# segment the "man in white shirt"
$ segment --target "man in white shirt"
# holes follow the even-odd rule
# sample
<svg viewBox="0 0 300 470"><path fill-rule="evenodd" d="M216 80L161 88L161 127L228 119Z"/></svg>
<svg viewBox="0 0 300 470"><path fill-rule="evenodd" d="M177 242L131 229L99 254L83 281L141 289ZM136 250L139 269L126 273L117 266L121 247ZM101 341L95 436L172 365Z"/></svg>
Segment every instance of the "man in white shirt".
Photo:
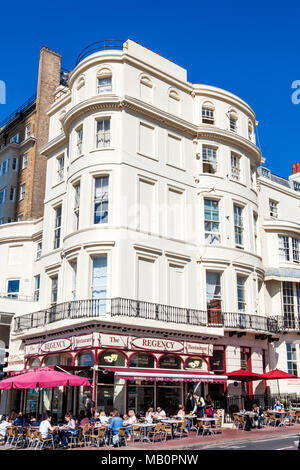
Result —
<svg viewBox="0 0 300 470"><path fill-rule="evenodd" d="M52 416L50 415L46 415L44 420L40 422L39 431L41 434L43 439L50 438L53 436L49 433L49 431L53 431L55 428L51 426L51 422Z"/></svg>
<svg viewBox="0 0 300 470"><path fill-rule="evenodd" d="M157 410L155 413L155 418L158 419L162 419L166 418L166 414L164 410L160 407L158 405Z"/></svg>
<svg viewBox="0 0 300 470"><path fill-rule="evenodd" d="M205 402L203 398L204 397L199 397L198 393L196 393L194 392L193 396L193 400L194 406L192 412L192 414L197 416L199 418L203 417L204 415Z"/></svg>

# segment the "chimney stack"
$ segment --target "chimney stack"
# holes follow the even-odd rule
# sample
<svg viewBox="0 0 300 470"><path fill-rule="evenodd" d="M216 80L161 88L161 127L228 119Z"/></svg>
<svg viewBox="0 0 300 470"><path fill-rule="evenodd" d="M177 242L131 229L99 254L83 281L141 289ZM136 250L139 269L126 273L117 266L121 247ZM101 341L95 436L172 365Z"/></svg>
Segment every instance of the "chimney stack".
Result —
<svg viewBox="0 0 300 470"><path fill-rule="evenodd" d="M292 174L294 175L296 172L296 164L292 164Z"/></svg>
<svg viewBox="0 0 300 470"><path fill-rule="evenodd" d="M297 167L296 172L296 173L300 173L300 165L298 161L296 164Z"/></svg>

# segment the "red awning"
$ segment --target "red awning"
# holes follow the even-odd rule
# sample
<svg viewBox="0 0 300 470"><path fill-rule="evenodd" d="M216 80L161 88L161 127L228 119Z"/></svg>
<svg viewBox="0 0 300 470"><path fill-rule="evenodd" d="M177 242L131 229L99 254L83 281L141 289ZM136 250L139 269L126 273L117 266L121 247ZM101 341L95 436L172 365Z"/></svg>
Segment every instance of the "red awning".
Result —
<svg viewBox="0 0 300 470"><path fill-rule="evenodd" d="M101 368L115 373L118 378L126 380L141 380L150 381L191 382L223 383L227 381L227 376L216 375L212 373L193 370L184 370L162 369L140 368L129 368L107 367L101 367Z"/></svg>
<svg viewBox="0 0 300 470"><path fill-rule="evenodd" d="M264 374L264 378L267 380L276 379L298 379L298 377L296 375L290 374L281 370L277 369L272 370Z"/></svg>
<svg viewBox="0 0 300 470"><path fill-rule="evenodd" d="M264 380L265 376L263 374L259 374L244 370L240 369L235 371L229 372L227 373L228 379L236 381L248 382L251 381L260 380Z"/></svg>

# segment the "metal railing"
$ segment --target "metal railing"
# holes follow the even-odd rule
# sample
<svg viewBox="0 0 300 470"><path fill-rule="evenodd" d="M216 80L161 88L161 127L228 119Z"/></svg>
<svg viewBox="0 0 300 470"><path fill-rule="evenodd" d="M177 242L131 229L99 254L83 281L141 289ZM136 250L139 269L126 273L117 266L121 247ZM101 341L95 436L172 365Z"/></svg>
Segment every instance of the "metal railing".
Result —
<svg viewBox="0 0 300 470"><path fill-rule="evenodd" d="M158 321L169 323L216 328L217 327L229 330L250 331L267 334L277 334L282 331L291 330L300 330L299 318L292 321L279 316L267 317L256 315L250 315L245 313L223 312L216 310L208 310L208 311L178 307L155 303L124 298L119 297L111 299L91 299L71 301L54 305L46 309L16 317L14 321L14 331L20 332L26 329L41 327L61 320L72 319L80 319L99 318L106 314L112 317L124 317Z"/></svg>
<svg viewBox="0 0 300 470"><path fill-rule="evenodd" d="M93 53L98 51L105 50L123 50L123 45L125 41L124 40L112 39L105 39L107 40L103 40L89 44L88 46L81 51L76 60L75 66L77 66L84 58Z"/></svg>
<svg viewBox="0 0 300 470"><path fill-rule="evenodd" d="M24 301L32 302L38 300L33 296L27 296L17 293L0 293L0 298L11 300Z"/></svg>
<svg viewBox="0 0 300 470"><path fill-rule="evenodd" d="M37 94L35 93L28 99L19 107L12 113L8 116L2 121L0 123L0 129L7 124L14 118L21 114L25 109L35 102Z"/></svg>

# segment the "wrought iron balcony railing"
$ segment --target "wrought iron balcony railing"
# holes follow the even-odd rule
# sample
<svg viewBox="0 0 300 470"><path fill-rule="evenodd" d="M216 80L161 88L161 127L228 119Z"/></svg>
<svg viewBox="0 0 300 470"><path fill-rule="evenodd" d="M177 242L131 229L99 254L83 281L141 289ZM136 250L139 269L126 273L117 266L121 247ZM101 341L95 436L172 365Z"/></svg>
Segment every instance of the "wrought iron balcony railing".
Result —
<svg viewBox="0 0 300 470"><path fill-rule="evenodd" d="M296 318L292 320L277 316L271 317L267 317L256 315L250 315L245 313L223 312L214 309L208 311L176 307L172 306L123 298L115 298L111 299L91 299L72 301L54 305L50 308L17 317L14 320L14 332L21 332L33 328L42 327L61 320L101 318L103 315L126 317L186 325L209 327L214 328L218 327L233 330L251 331L259 333L272 334L277 334L282 331L291 330L300 330L300 318Z"/></svg>

